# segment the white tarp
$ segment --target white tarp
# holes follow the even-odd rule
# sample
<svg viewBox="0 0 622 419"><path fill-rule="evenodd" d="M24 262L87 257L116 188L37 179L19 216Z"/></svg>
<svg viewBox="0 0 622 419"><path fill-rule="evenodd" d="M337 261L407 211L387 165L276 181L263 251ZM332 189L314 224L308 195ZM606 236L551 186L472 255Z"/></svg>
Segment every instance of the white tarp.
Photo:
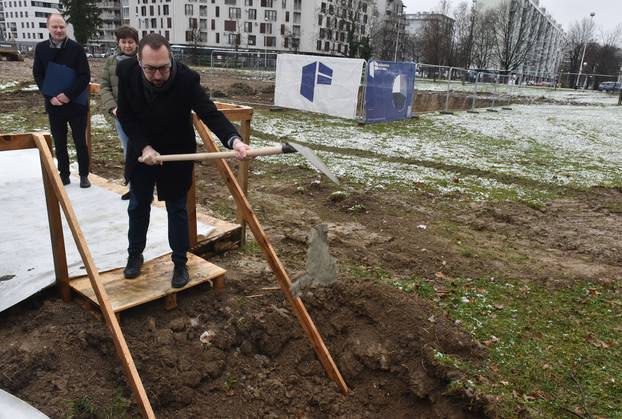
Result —
<svg viewBox="0 0 622 419"><path fill-rule="evenodd" d="M0 419L48 419L50 418L22 400L0 389Z"/></svg>
<svg viewBox="0 0 622 419"><path fill-rule="evenodd" d="M356 118L357 100L364 60L355 59L285 54L279 54L277 58L275 94L275 105L290 108L311 111L346 118Z"/></svg>
<svg viewBox="0 0 622 419"><path fill-rule="evenodd" d="M21 150L0 153L0 190L2 194L0 201L0 312L55 283L55 277L47 213L43 188L39 155L37 150ZM100 272L124 266L127 258L127 231L128 225L127 206L129 201L123 201L118 194L96 186L86 189L79 188L79 179L72 175L72 183L65 187L96 265ZM144 257L148 260L169 253L166 209L152 207L150 225ZM73 277L87 274L63 214L62 218L69 275ZM214 227L198 223L198 234L208 235Z"/></svg>

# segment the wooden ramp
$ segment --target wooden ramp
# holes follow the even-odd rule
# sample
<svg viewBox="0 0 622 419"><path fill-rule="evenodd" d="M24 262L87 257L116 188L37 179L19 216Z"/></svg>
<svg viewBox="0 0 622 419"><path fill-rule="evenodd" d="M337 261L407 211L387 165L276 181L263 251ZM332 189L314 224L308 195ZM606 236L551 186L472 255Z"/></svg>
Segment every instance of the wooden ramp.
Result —
<svg viewBox="0 0 622 419"><path fill-rule="evenodd" d="M173 270L173 264L170 258L170 253L152 260L146 261L143 266L139 277L131 280L125 279L123 275L123 267L99 274L100 278L109 298L110 303L114 312L119 313L124 310L158 299L164 299L166 309L173 309L176 305L176 293L209 281L215 288L220 289L224 286L224 278L225 270L192 254L188 254L188 268L191 281L183 288L177 289L171 288L171 278ZM75 291L97 305L97 298L92 287L88 276L82 276L70 280L70 287Z"/></svg>

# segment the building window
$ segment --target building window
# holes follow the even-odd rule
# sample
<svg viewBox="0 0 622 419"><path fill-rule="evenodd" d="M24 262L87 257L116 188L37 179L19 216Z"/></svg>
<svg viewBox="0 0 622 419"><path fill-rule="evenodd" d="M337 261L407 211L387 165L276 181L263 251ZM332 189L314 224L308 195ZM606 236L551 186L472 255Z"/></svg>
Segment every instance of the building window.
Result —
<svg viewBox="0 0 622 419"><path fill-rule="evenodd" d="M236 5L236 1L238 0L225 0L225 5Z"/></svg>
<svg viewBox="0 0 622 419"><path fill-rule="evenodd" d="M216 43L220 43L220 33L216 33Z"/></svg>
<svg viewBox="0 0 622 419"><path fill-rule="evenodd" d="M273 4L274 0L261 0L261 7L273 8Z"/></svg>
<svg viewBox="0 0 622 419"><path fill-rule="evenodd" d="M300 24L301 22L301 13L299 12L294 12L293 17L293 23L296 24Z"/></svg>
<svg viewBox="0 0 622 419"><path fill-rule="evenodd" d="M271 34L272 34L272 24L270 23L261 23L260 26L260 33Z"/></svg>
<svg viewBox="0 0 622 419"><path fill-rule="evenodd" d="M225 31L231 32L235 32L236 30L236 21L232 20L225 20L224 23L224 27Z"/></svg>
<svg viewBox="0 0 622 419"><path fill-rule="evenodd" d="M267 47L275 47L276 45L276 37L272 36L268 36L264 37L264 46Z"/></svg>
<svg viewBox="0 0 622 419"><path fill-rule="evenodd" d="M323 15L319 14L321 15L318 15L318 25L321 26L323 22Z"/></svg>
<svg viewBox="0 0 622 419"><path fill-rule="evenodd" d="M165 39L166 37L167 41L171 39L168 38L170 38L170 34L168 30L166 30L165 33Z"/></svg>
<svg viewBox="0 0 622 419"><path fill-rule="evenodd" d="M228 44L233 46L238 45L237 41L238 37L238 34L233 33L228 35Z"/></svg>
<svg viewBox="0 0 622 419"><path fill-rule="evenodd" d="M200 7L199 5L200 16L207 16L207 6L203 5L201 5Z"/></svg>
<svg viewBox="0 0 622 419"><path fill-rule="evenodd" d="M239 8L230 7L229 10L229 18L232 19L240 19L241 17L241 9Z"/></svg>
<svg viewBox="0 0 622 419"><path fill-rule="evenodd" d="M282 8L285 9L287 8L287 0L282 0Z"/></svg>
<svg viewBox="0 0 622 419"><path fill-rule="evenodd" d="M256 36L254 35L248 35L248 45L256 45Z"/></svg>
<svg viewBox="0 0 622 419"><path fill-rule="evenodd" d="M167 19L167 28L170 28L168 29L172 28L172 19L173 18L169 17Z"/></svg>
<svg viewBox="0 0 622 419"><path fill-rule="evenodd" d="M253 0L245 0L245 6L252 7L253 5Z"/></svg>
<svg viewBox="0 0 622 419"><path fill-rule="evenodd" d="M200 19L200 28L202 31L206 31L208 29L207 26L207 19Z"/></svg>
<svg viewBox="0 0 622 419"><path fill-rule="evenodd" d="M186 16L190 16L193 15L193 5L191 4L186 4L185 7L185 14Z"/></svg>
<svg viewBox="0 0 622 419"><path fill-rule="evenodd" d="M248 33L252 33L253 23L254 22L244 22L244 32Z"/></svg>
<svg viewBox="0 0 622 419"><path fill-rule="evenodd" d="M151 18L151 27L154 28L157 26L157 18Z"/></svg>
<svg viewBox="0 0 622 419"><path fill-rule="evenodd" d="M251 20L256 20L257 18L257 10L255 9L248 9L248 19Z"/></svg>
<svg viewBox="0 0 622 419"><path fill-rule="evenodd" d="M162 10L164 15L168 15L169 13L169 5L163 5Z"/></svg>
<svg viewBox="0 0 622 419"><path fill-rule="evenodd" d="M211 22L211 30L215 30L215 19L212 19Z"/></svg>
<svg viewBox="0 0 622 419"><path fill-rule="evenodd" d="M286 11L285 21L288 22L289 22L290 16L290 12L288 11Z"/></svg>
<svg viewBox="0 0 622 419"><path fill-rule="evenodd" d="M277 19L277 12L274 10L265 10L265 20L270 21L276 21Z"/></svg>
<svg viewBox="0 0 622 419"><path fill-rule="evenodd" d="M219 10L219 6L216 6L215 11L215 16L218 17L219 17L220 13L219 12L220 8Z"/></svg>
<svg viewBox="0 0 622 419"><path fill-rule="evenodd" d="M294 10L301 10L301 0L294 0Z"/></svg>

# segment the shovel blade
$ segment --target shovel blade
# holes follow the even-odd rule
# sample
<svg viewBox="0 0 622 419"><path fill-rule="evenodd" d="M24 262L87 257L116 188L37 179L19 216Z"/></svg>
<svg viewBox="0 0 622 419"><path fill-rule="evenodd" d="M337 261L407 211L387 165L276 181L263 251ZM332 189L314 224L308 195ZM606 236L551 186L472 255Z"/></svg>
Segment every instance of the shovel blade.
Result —
<svg viewBox="0 0 622 419"><path fill-rule="evenodd" d="M293 148L300 154L313 166L318 170L325 175L332 181L336 184L339 184L339 182L335 175L329 169L319 158L312 150L304 146L294 143L290 142L286 143Z"/></svg>

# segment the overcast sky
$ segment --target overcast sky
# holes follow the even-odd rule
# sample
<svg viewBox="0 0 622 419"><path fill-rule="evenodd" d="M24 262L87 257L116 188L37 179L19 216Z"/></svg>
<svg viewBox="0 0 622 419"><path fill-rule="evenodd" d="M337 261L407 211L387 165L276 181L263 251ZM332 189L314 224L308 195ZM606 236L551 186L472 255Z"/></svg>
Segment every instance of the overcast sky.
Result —
<svg viewBox="0 0 622 419"><path fill-rule="evenodd" d="M540 0L540 6L545 7L555 20L562 24L566 32L572 23L584 17L589 17L590 12L596 12L594 19L597 27L601 27L606 31L612 31L618 24L622 24L622 0ZM403 3L407 6L406 13L413 13L421 11L430 11L436 8L439 4L439 0L403 0ZM457 4L462 0L451 0L451 4ZM472 0L466 0L470 3Z"/></svg>

